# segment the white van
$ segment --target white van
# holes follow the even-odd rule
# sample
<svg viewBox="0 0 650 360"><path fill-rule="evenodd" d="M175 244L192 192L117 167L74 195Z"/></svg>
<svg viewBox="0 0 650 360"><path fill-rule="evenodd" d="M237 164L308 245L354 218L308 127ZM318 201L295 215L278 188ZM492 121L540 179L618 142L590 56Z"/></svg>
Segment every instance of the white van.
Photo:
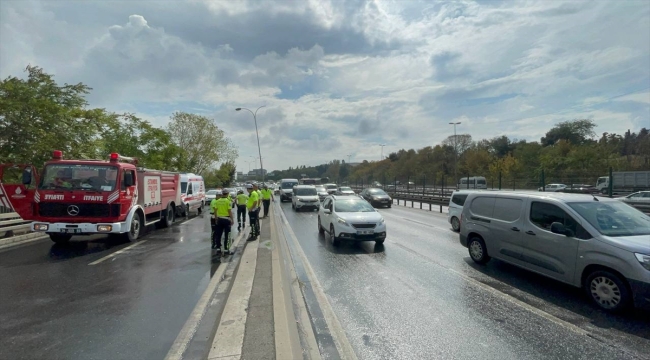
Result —
<svg viewBox="0 0 650 360"><path fill-rule="evenodd" d="M491 257L577 287L582 287L590 299L603 309L613 311L621 310L630 305L650 309L650 217L622 202L612 199L580 194L552 193L538 194L534 193L474 192L466 198L461 217L460 243L468 249L471 260L484 265Z"/></svg>
<svg viewBox="0 0 650 360"><path fill-rule="evenodd" d="M461 178L458 183L458 189L487 189L487 182L485 177L480 176L476 176L474 177L469 177Z"/></svg>
<svg viewBox="0 0 650 360"><path fill-rule="evenodd" d="M279 191L280 189L280 200L281 202L288 201L292 201L293 189L294 186L299 185L299 183L298 179L282 179L280 182Z"/></svg>
<svg viewBox="0 0 650 360"><path fill-rule="evenodd" d="M204 181L202 177L198 175L190 173L183 173L180 175L181 187L181 201L179 205L179 212L181 216L187 216L190 211L195 210L200 214L206 201L206 197Z"/></svg>
<svg viewBox="0 0 650 360"><path fill-rule="evenodd" d="M458 190L454 191L450 197L448 208L448 220L451 225L453 230L457 232L460 230L460 221L461 215L465 201L470 193L476 192L472 190Z"/></svg>

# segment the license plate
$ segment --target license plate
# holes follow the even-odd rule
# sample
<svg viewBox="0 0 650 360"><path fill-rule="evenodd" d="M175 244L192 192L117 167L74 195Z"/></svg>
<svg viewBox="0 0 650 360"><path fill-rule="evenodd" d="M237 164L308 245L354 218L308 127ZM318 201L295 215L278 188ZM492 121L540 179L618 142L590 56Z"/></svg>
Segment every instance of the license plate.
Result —
<svg viewBox="0 0 650 360"><path fill-rule="evenodd" d="M374 230L359 230L358 232L357 230L357 235L367 235L374 234Z"/></svg>
<svg viewBox="0 0 650 360"><path fill-rule="evenodd" d="M75 228L63 228L65 229L60 229L60 232L63 233L81 233L81 229Z"/></svg>

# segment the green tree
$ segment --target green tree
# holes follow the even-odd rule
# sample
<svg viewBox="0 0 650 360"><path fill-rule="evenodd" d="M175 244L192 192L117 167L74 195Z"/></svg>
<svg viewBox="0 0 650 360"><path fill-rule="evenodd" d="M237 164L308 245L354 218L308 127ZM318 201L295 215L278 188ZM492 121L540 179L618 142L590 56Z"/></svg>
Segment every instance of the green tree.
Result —
<svg viewBox="0 0 650 360"><path fill-rule="evenodd" d="M92 89L82 83L58 85L52 75L47 74L40 67L26 66L27 80L11 76L0 82L0 162L31 163L39 164L50 158L52 150L62 150L65 156L74 158L95 156L98 131L106 117L106 112L102 109L86 109L85 95Z"/></svg>
<svg viewBox="0 0 650 360"><path fill-rule="evenodd" d="M541 145L546 146L552 145L560 140L564 140L576 145L580 145L585 143L595 136L594 128L597 126L592 120L586 119L579 119L581 120L576 120L561 122L557 124L547 132L545 136L541 138Z"/></svg>
<svg viewBox="0 0 650 360"><path fill-rule="evenodd" d="M179 153L176 160L176 167L180 170L197 173L202 173L213 166L220 161L231 162L237 158L237 149L233 143L227 138L222 130L209 118L199 115L182 112L175 112L171 117L170 122L167 128L172 140L179 147Z"/></svg>

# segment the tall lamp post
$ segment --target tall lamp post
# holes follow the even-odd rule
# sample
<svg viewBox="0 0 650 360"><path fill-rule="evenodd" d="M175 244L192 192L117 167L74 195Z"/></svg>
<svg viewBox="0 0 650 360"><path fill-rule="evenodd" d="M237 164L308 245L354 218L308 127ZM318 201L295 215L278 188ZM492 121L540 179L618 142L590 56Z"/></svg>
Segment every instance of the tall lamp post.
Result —
<svg viewBox="0 0 650 360"><path fill-rule="evenodd" d="M257 111L265 106L264 105L259 107L254 112L251 110L247 108L236 108L235 110L237 111L246 110L250 112L253 115L255 124L258 147L258 150L260 162L260 168L262 175L262 182L264 182L264 169L262 161L261 149L259 140L259 136L256 118Z"/></svg>
<svg viewBox="0 0 650 360"><path fill-rule="evenodd" d="M348 159L348 165L350 163L352 154L349 154L347 155Z"/></svg>
<svg viewBox="0 0 650 360"><path fill-rule="evenodd" d="M379 144L379 145L381 148L381 156L380 160L383 160L383 149L385 145L386 147L386 144Z"/></svg>
<svg viewBox="0 0 650 360"><path fill-rule="evenodd" d="M462 123L460 122L451 122L448 124L453 125L454 129L454 181L456 182L456 186L458 184L457 171L457 144L456 125L458 125Z"/></svg>

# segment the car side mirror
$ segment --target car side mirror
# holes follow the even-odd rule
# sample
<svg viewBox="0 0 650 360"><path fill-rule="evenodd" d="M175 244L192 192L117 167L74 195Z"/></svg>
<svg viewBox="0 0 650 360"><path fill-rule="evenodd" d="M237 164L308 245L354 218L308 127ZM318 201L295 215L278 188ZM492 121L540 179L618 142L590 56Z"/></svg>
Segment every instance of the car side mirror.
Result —
<svg viewBox="0 0 650 360"><path fill-rule="evenodd" d="M554 233L567 236L574 236L572 231L571 230L566 228L562 223L557 222L553 222L551 225L551 232Z"/></svg>
<svg viewBox="0 0 650 360"><path fill-rule="evenodd" d="M323 214L331 214L331 210L327 208L325 208L323 212L325 213Z"/></svg>
<svg viewBox="0 0 650 360"><path fill-rule="evenodd" d="M124 186L126 187L130 187L134 185L134 180L131 172L126 172L124 178Z"/></svg>
<svg viewBox="0 0 650 360"><path fill-rule="evenodd" d="M22 184L28 186L26 185L30 185L32 181L32 175L31 168L27 168L23 170L22 177Z"/></svg>

